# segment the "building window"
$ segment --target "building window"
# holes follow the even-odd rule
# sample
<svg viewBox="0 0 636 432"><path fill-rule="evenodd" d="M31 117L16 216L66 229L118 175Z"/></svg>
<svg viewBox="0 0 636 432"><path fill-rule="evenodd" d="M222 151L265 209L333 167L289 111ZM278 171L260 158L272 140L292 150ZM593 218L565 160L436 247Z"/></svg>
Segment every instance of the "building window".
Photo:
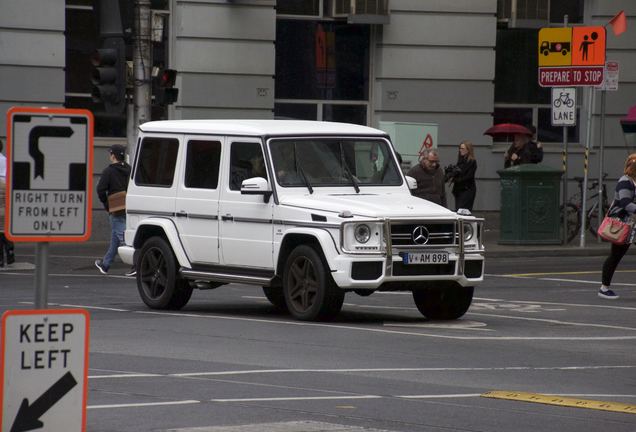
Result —
<svg viewBox="0 0 636 432"><path fill-rule="evenodd" d="M562 127L552 127L550 115L551 93L550 88L540 87L538 83L538 29L510 28L512 29L500 28L497 32L497 44L495 74L495 97L494 124L511 122L527 126L534 125L537 129L538 140L542 142L562 142ZM576 127L568 127L569 141L574 142L579 142L579 121ZM498 136L493 141L506 141L508 137Z"/></svg>
<svg viewBox="0 0 636 432"><path fill-rule="evenodd" d="M320 6L321 0L305 0L301 1L297 0L278 0L276 6L276 11L277 15L289 15L312 16L320 16Z"/></svg>

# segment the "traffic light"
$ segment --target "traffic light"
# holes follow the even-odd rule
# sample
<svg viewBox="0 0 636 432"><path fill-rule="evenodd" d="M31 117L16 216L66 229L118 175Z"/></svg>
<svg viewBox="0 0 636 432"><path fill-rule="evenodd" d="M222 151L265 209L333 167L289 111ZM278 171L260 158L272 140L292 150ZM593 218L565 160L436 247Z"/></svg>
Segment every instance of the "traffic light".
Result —
<svg viewBox="0 0 636 432"><path fill-rule="evenodd" d="M175 103L178 98L179 89L174 87L176 79L177 71L173 69L164 69L159 71L157 78L158 82L157 90L155 94L155 99L156 103L163 106Z"/></svg>
<svg viewBox="0 0 636 432"><path fill-rule="evenodd" d="M110 113L120 113L124 112L126 105L126 71L125 44L123 38L110 38L105 40L103 47L96 50L91 57L91 62L93 66L91 78L92 88L92 98L94 102L103 102L106 111Z"/></svg>

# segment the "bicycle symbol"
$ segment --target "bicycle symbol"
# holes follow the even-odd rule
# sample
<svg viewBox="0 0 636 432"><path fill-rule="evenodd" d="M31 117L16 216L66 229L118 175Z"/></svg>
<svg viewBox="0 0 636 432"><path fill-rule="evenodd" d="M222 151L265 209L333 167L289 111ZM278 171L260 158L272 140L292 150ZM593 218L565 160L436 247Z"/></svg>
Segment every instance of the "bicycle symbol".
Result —
<svg viewBox="0 0 636 432"><path fill-rule="evenodd" d="M574 100L569 97L569 93L567 92L560 92L560 94L559 98L555 100L553 104L555 108L559 108L563 104L569 108L572 108L574 105Z"/></svg>

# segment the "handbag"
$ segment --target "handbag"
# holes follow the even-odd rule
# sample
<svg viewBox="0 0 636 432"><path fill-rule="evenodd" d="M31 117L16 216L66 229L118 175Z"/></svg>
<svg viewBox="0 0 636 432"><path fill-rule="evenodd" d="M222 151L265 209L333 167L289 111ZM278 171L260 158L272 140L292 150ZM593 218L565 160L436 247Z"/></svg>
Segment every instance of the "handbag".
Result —
<svg viewBox="0 0 636 432"><path fill-rule="evenodd" d="M125 210L126 206L125 207L126 201L126 191L121 191L108 195L108 210L110 214L124 210Z"/></svg>
<svg viewBox="0 0 636 432"><path fill-rule="evenodd" d="M609 209L597 231L598 235L603 239L618 245L628 244L631 240L633 227L634 227L633 221L628 222L624 222L620 219L615 217L610 217L609 215L611 208Z"/></svg>

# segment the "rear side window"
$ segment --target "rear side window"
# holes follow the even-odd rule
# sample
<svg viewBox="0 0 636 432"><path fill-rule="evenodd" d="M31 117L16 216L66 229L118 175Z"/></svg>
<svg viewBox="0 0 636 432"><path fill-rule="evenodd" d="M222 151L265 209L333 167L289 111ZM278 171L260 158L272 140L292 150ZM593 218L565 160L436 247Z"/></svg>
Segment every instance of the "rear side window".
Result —
<svg viewBox="0 0 636 432"><path fill-rule="evenodd" d="M140 186L171 187L173 183L177 156L179 144L178 140L173 138L162 138L150 137L142 140L138 160L137 169L135 175L135 183Z"/></svg>
<svg viewBox="0 0 636 432"><path fill-rule="evenodd" d="M217 141L192 140L188 142L185 175L185 187L189 188L216 189L218 185L219 170L221 149L221 143Z"/></svg>

